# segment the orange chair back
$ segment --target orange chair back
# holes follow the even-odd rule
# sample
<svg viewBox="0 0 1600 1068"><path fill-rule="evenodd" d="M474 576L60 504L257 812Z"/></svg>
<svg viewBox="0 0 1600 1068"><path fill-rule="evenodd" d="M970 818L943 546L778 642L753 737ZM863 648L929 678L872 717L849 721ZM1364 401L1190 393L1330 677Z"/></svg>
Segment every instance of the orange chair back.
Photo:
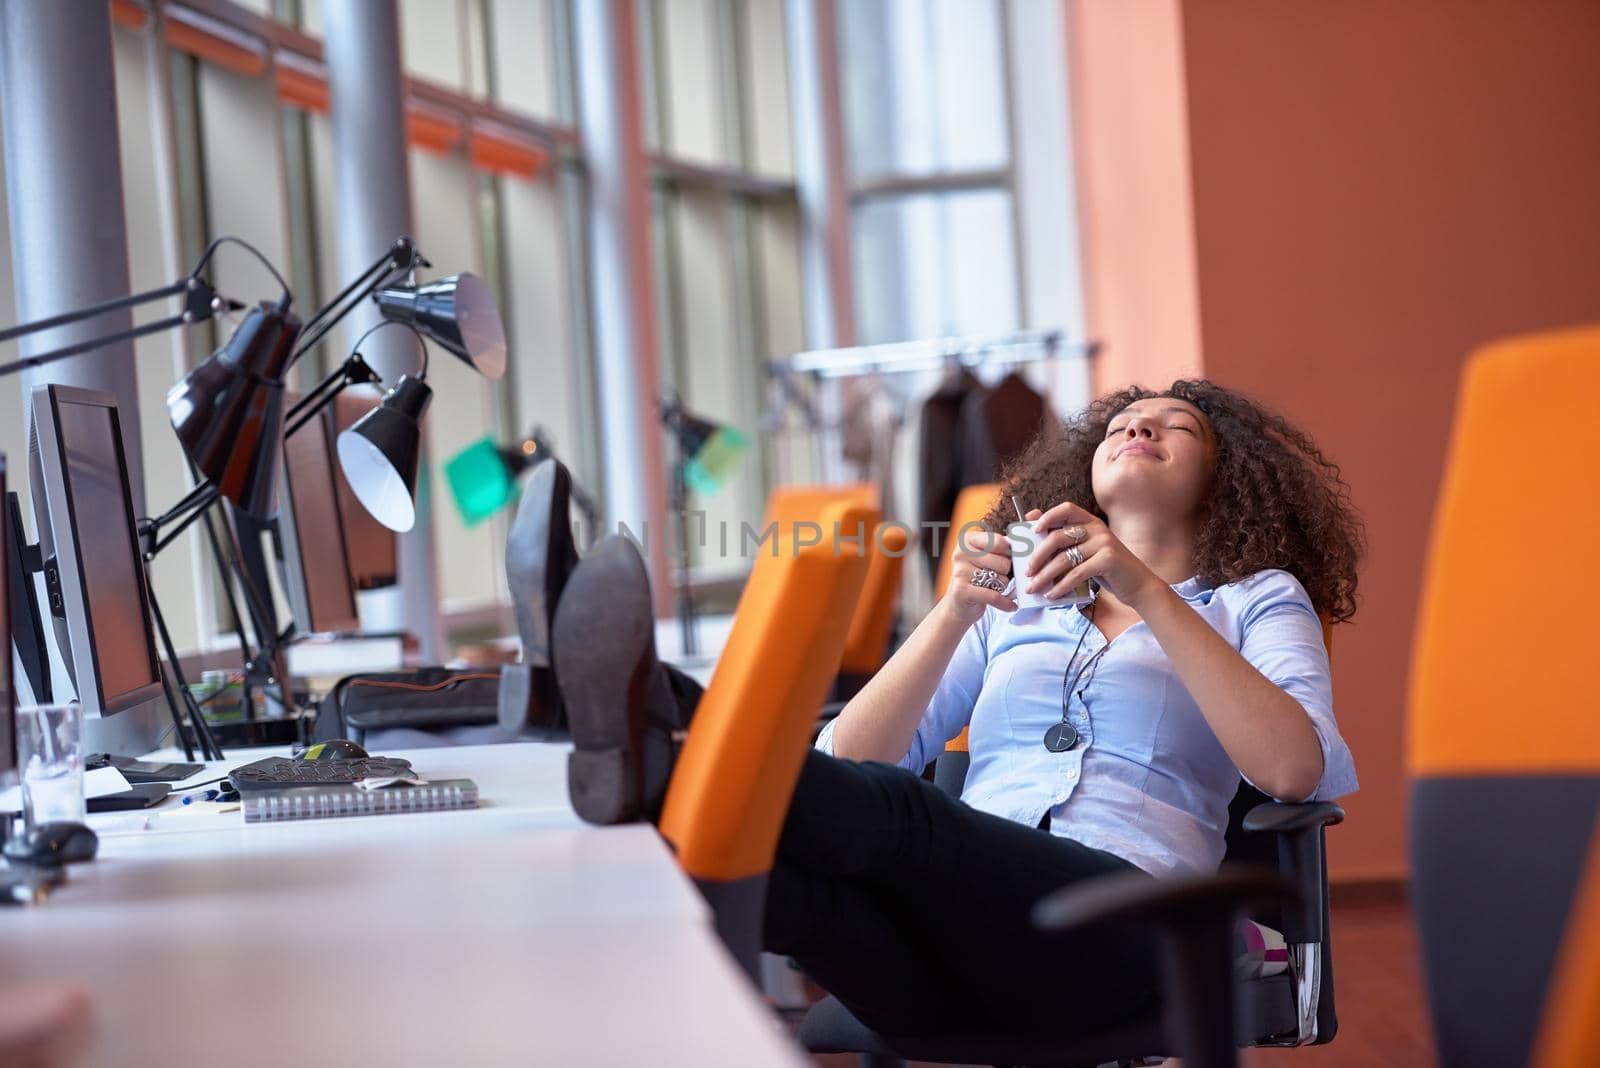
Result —
<svg viewBox="0 0 1600 1068"><path fill-rule="evenodd" d="M951 518L951 526L944 534L944 541L941 547L934 592L935 599L941 598L948 587L953 569L954 555L960 531L969 524L979 522L993 508L1002 488L1002 483L984 483L966 487L958 495Z"/></svg>
<svg viewBox="0 0 1600 1068"><path fill-rule="evenodd" d="M880 517L875 507L841 500L825 507L817 520L829 532L822 543L795 551L792 528L781 528L779 553L759 555L736 609L733 627L710 684L699 705L668 790L659 829L675 847L680 865L694 879L728 883L769 872L780 832L817 713L838 670L849 622L868 570L867 547L848 541L836 550L831 533L834 521L844 530L873 529Z"/></svg>
<svg viewBox="0 0 1600 1068"><path fill-rule="evenodd" d="M878 670L885 661L892 632L905 557L910 550L910 539L905 526L879 523L871 538L868 567L863 589L849 627L840 667L841 672L868 675Z"/></svg>
<svg viewBox="0 0 1600 1068"><path fill-rule="evenodd" d="M869 675L883 666L893 626L905 555L909 552L909 537L905 526L881 524L868 528L869 565L863 591L853 613L840 666L841 672ZM764 524L777 523L779 530L792 530L798 522L816 522L824 528L824 538L832 538L832 528L819 520L824 508L841 501L877 505L880 490L874 483L781 486L773 490L768 499ZM853 529L842 531L848 538L856 533Z"/></svg>
<svg viewBox="0 0 1600 1068"><path fill-rule="evenodd" d="M1600 988L1600 939L1591 916L1600 903L1600 884L1579 891L1600 793L1600 693L1590 669L1600 632L1594 621L1594 591L1600 587L1600 486L1590 453L1562 430L1591 425L1600 406L1600 328L1592 327L1509 339L1476 352L1463 373L1421 594L1411 672L1406 757L1412 784L1411 844L1414 893L1440 1063L1527 1063L1546 998L1568 993L1548 984L1560 945L1569 956L1559 974L1590 975L1591 989ZM1596 1040L1596 1034L1544 1015L1551 1050ZM1590 1044L1579 1059L1559 1063L1600 1063L1600 1048ZM1570 908L1572 936L1561 936Z"/></svg>

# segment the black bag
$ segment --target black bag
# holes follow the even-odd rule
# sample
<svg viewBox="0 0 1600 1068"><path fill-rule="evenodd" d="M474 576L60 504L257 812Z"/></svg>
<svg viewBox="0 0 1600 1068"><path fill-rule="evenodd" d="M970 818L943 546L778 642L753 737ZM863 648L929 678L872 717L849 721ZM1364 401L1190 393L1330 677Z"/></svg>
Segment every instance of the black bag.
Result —
<svg viewBox="0 0 1600 1068"><path fill-rule="evenodd" d="M433 729L494 724L498 722L499 671L456 671L442 667L428 667L410 671L349 676L339 681L322 702L313 733L315 741L364 736L369 731L391 728Z"/></svg>

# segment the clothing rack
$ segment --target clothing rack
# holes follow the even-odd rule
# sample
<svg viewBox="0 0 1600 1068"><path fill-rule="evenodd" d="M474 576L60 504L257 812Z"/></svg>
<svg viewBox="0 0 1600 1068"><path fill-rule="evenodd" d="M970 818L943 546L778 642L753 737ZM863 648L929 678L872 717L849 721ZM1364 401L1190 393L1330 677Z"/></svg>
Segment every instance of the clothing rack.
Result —
<svg viewBox="0 0 1600 1068"><path fill-rule="evenodd" d="M1066 358L1090 358L1100 349L1098 341L1068 342L1062 330L1023 331L997 336L955 337L806 351L771 363L770 372L779 377L802 372L824 380L875 374L929 371L957 363L970 367L993 363L1009 364Z"/></svg>
<svg viewBox="0 0 1600 1068"><path fill-rule="evenodd" d="M787 410L801 412L816 477L827 483L844 480L839 437L847 379L876 375L934 371L953 366L1007 365L1062 359L1087 359L1099 352L1099 341L1070 342L1059 328L983 336L963 336L808 351L769 362L768 399L761 426L780 453L773 461L780 472L790 467L779 432ZM810 379L810 388L800 387L801 377Z"/></svg>

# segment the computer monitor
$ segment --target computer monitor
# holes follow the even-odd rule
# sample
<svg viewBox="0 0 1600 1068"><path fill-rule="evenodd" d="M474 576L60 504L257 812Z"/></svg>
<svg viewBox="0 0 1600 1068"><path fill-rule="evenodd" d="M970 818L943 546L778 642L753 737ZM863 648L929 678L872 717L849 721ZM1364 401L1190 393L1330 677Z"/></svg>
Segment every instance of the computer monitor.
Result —
<svg viewBox="0 0 1600 1068"><path fill-rule="evenodd" d="M17 768L17 739L15 726L16 694L13 683L14 655L12 646L10 617L11 609L8 572L10 552L6 531L7 524L0 521L0 565L0 604L0 783L9 780ZM0 453L0 502L6 501L6 461L4 455Z"/></svg>
<svg viewBox="0 0 1600 1068"><path fill-rule="evenodd" d="M61 650L72 675L86 718L108 716L149 704L162 696L162 676L151 619L147 574L136 531L116 398L110 394L51 384L35 387L31 396L40 477L35 492L38 527L45 564L46 588Z"/></svg>
<svg viewBox="0 0 1600 1068"><path fill-rule="evenodd" d="M369 590L392 586L397 582L398 568L397 535L373 518L355 496L341 470L338 475L339 501L351 571L359 590ZM334 406L336 433L341 433L379 405L381 398L351 389L339 395Z"/></svg>
<svg viewBox="0 0 1600 1068"><path fill-rule="evenodd" d="M332 447L332 413L324 411L284 440L277 537L285 593L299 633L320 634L359 630L355 584L346 545L339 498L339 475Z"/></svg>
<svg viewBox="0 0 1600 1068"><path fill-rule="evenodd" d="M53 693L50 660L35 576L42 565L38 562L38 549L29 537L24 523L18 492L10 491L0 498L4 508L0 518L0 541L4 546L4 566L10 622L11 650L15 658L11 682L19 703L51 703Z"/></svg>

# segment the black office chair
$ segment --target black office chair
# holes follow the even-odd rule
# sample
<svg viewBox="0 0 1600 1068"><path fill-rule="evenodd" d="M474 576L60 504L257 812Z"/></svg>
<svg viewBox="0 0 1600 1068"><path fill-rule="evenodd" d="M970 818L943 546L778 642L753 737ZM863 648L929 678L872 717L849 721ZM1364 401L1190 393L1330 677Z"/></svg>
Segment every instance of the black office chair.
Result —
<svg viewBox="0 0 1600 1068"><path fill-rule="evenodd" d="M928 1039L874 1033L836 999L829 996L810 1008L800 1028L800 1040L813 1053L857 1052L867 1068L888 1068L909 1059L929 1062L1085 1066L1180 1055L1186 1068L1222 1068L1236 1064L1236 1046L1291 1046L1331 1042L1336 1032L1325 854L1325 827L1342 822L1345 812L1333 803L1278 804L1242 782L1230 808L1225 863L1218 875L1156 880L1137 873L1100 878L1069 887L1045 899L1034 912L1042 930L1065 932L1107 922L1147 924L1157 931L1162 946L1163 1010L1096 1034L1069 1039L1018 1039L1002 1034L969 1034ZM1240 912L1282 934L1289 948L1289 970L1273 976L1240 978L1234 975L1233 929Z"/></svg>

